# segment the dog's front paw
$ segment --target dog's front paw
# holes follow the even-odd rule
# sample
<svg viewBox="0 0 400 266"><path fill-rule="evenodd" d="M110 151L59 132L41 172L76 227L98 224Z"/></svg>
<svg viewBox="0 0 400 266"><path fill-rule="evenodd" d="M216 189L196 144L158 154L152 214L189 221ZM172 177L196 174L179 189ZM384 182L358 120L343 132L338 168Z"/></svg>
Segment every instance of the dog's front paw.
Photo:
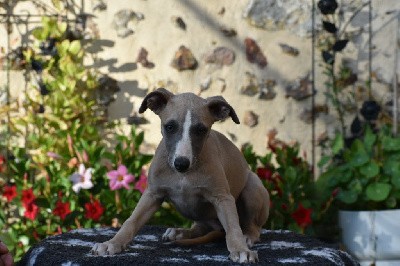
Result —
<svg viewBox="0 0 400 266"><path fill-rule="evenodd" d="M253 263L258 262L258 254L256 251L252 251L248 250L249 251L243 251L231 252L229 256L229 257L233 262L246 263Z"/></svg>
<svg viewBox="0 0 400 266"><path fill-rule="evenodd" d="M118 253L119 253L125 249L124 245L121 244L108 241L105 242L101 243L94 244L96 245L91 249L91 254L96 255L112 255Z"/></svg>

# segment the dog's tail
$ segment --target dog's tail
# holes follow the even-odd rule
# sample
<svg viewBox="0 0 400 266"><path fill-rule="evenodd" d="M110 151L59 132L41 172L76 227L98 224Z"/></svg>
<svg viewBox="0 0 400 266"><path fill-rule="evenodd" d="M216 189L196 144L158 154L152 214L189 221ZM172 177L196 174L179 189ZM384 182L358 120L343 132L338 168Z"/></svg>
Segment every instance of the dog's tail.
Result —
<svg viewBox="0 0 400 266"><path fill-rule="evenodd" d="M176 240L172 243L182 246L189 246L202 244L206 244L211 242L215 242L220 240L224 238L225 236L225 232L221 231L212 231L202 236L190 239L186 239Z"/></svg>

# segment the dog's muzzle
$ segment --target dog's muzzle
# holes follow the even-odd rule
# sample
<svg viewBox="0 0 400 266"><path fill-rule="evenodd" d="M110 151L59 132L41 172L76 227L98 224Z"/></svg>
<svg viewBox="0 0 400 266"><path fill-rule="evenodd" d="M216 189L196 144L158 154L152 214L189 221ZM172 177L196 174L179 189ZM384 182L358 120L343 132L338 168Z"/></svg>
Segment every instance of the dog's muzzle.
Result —
<svg viewBox="0 0 400 266"><path fill-rule="evenodd" d="M183 172L187 171L190 165L190 160L186 157L181 156L176 158L175 157L174 164L175 169L179 172Z"/></svg>

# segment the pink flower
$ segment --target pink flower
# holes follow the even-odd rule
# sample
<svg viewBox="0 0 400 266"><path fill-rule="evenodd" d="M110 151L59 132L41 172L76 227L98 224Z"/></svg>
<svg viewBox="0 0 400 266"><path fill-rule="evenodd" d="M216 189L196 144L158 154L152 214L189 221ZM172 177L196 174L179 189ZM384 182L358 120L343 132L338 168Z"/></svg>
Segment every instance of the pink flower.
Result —
<svg viewBox="0 0 400 266"><path fill-rule="evenodd" d="M143 171L142 173L139 178L140 179L136 182L135 187L135 189L139 190L142 194L143 194L143 193L147 187L147 177L145 173Z"/></svg>
<svg viewBox="0 0 400 266"><path fill-rule="evenodd" d="M54 152L49 151L48 153L47 151L47 156L53 159L61 159L62 157L58 154Z"/></svg>
<svg viewBox="0 0 400 266"><path fill-rule="evenodd" d="M93 187L93 184L91 180L92 176L93 168L90 168L86 169L84 165L85 164L80 164L78 172L75 172L72 176L71 174L70 179L73 183L72 189L73 189L75 193L77 193L82 189L89 189Z"/></svg>
<svg viewBox="0 0 400 266"><path fill-rule="evenodd" d="M112 190L116 190L121 188L124 187L129 190L129 183L133 182L134 180L134 176L128 173L128 171L125 165L119 165L118 169L117 170L113 170L107 173L107 175L110 180L110 189Z"/></svg>

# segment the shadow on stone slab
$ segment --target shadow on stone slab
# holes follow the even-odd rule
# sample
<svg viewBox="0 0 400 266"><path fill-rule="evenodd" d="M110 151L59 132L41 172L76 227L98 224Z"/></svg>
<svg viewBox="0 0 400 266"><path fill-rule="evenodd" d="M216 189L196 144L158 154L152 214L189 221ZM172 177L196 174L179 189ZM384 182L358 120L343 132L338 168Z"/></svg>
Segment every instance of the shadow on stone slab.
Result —
<svg viewBox="0 0 400 266"><path fill-rule="evenodd" d="M93 265L97 266L102 265L217 265L239 265L229 260L225 241L196 246L182 247L161 241L161 236L167 228L158 226L145 226L134 239L125 251L117 255L95 256L88 253L95 243L106 241L113 237L117 230L112 228L88 229L77 229L61 235L49 237L30 249L17 265L59 265L72 266L83 265L88 266ZM297 234L289 231L275 230L277 231L263 230L260 243L256 244L252 249L258 251L259 261L258 265L281 265L285 264L298 265L360 265L350 255L311 237Z"/></svg>

